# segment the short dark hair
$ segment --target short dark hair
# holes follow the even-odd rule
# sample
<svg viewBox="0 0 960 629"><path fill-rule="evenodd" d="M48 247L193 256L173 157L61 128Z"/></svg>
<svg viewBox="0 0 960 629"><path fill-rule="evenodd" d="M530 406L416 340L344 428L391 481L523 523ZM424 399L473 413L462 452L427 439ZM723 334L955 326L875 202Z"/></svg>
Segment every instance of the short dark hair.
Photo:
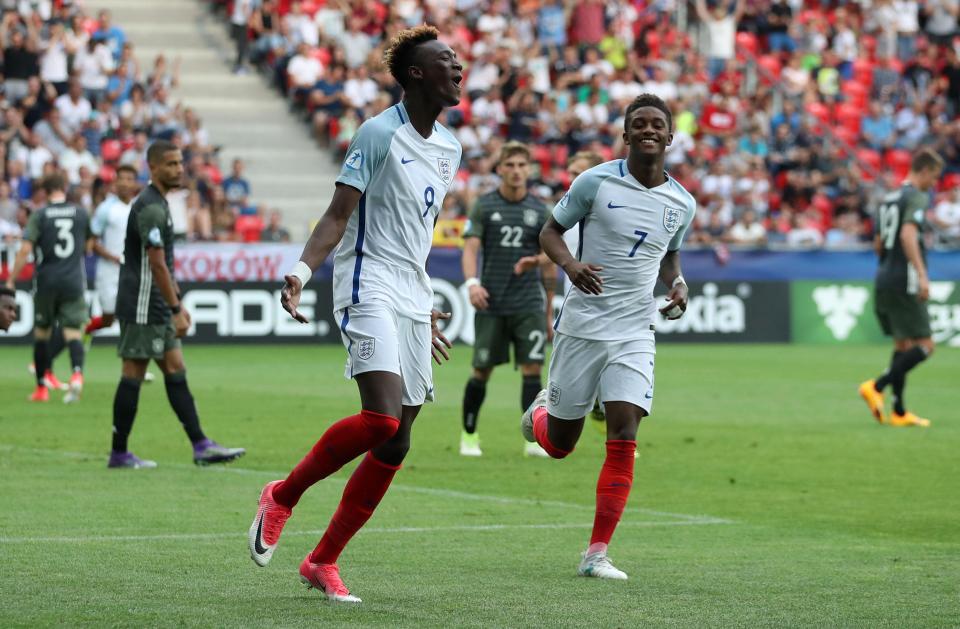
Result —
<svg viewBox="0 0 960 629"><path fill-rule="evenodd" d="M122 164L116 168L117 175L124 172L131 174L134 178L138 178L138 172L136 168L129 164Z"/></svg>
<svg viewBox="0 0 960 629"><path fill-rule="evenodd" d="M920 172L930 170L938 170L943 168L945 164L944 160L935 150L928 148L921 148L912 157L910 170L913 172Z"/></svg>
<svg viewBox="0 0 960 629"><path fill-rule="evenodd" d="M664 113L667 120L669 131L673 132L672 114L669 108L661 98L653 94L648 93L644 93L634 99L628 106L625 112L624 127L625 131L629 129L631 114L640 108L647 107L653 107L659 109Z"/></svg>
<svg viewBox="0 0 960 629"><path fill-rule="evenodd" d="M383 62L393 77L405 89L409 81L409 69L413 62L415 50L420 44L439 39L439 30L431 25L424 24L419 26L401 31L386 47L383 54Z"/></svg>
<svg viewBox="0 0 960 629"><path fill-rule="evenodd" d="M164 153L180 150L177 146L171 142L166 140L157 140L150 145L147 152L147 161L150 166L156 165L163 157Z"/></svg>
<svg viewBox="0 0 960 629"><path fill-rule="evenodd" d="M510 140L502 146L498 157L497 164L498 166L503 163L506 159L518 155L522 155L529 163L531 160L531 152L529 148L526 144L515 140Z"/></svg>
<svg viewBox="0 0 960 629"><path fill-rule="evenodd" d="M41 186L44 191L48 194L59 191L62 192L66 190L66 179L60 172L54 172L47 175L42 179Z"/></svg>
<svg viewBox="0 0 960 629"><path fill-rule="evenodd" d="M5 286L0 286L0 297L6 296L9 297L16 298L16 291Z"/></svg>

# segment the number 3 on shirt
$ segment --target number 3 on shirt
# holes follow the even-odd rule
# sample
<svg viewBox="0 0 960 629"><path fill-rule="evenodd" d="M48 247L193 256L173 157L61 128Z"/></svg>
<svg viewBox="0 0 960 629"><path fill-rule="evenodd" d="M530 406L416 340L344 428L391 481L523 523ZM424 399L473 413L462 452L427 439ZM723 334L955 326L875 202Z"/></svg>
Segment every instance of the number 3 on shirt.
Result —
<svg viewBox="0 0 960 629"><path fill-rule="evenodd" d="M427 186L424 191L424 196L425 210L421 217L425 218L429 212L435 200L435 191L431 186Z"/></svg>
<svg viewBox="0 0 960 629"><path fill-rule="evenodd" d="M635 230L634 233L635 235L639 236L639 238L629 253L628 257L634 257L637 250L643 243L648 235L648 232L643 231L639 230Z"/></svg>

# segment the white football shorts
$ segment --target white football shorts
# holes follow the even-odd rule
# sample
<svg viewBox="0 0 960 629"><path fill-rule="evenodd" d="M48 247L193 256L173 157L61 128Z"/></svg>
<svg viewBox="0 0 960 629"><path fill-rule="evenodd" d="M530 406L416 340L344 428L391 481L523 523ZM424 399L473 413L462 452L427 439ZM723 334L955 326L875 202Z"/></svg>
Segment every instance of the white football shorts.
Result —
<svg viewBox="0 0 960 629"><path fill-rule="evenodd" d="M603 403L616 401L634 404L650 415L653 401L655 357L655 343L649 339L639 339L620 341L603 341L583 339L557 333L549 368L547 409L549 414L560 419L579 420L591 411L597 398Z"/></svg>
<svg viewBox="0 0 960 629"><path fill-rule="evenodd" d="M116 310L117 295L119 287L119 279L120 269L118 265L98 260L95 278L95 285L101 309L104 314L114 314Z"/></svg>
<svg viewBox="0 0 960 629"><path fill-rule="evenodd" d="M406 406L419 406L434 399L432 372L431 336L431 323L415 320L398 313L391 304L374 300L351 305L334 313L348 356L344 376L351 379L358 374L373 371L387 371L401 375L403 392L402 404Z"/></svg>

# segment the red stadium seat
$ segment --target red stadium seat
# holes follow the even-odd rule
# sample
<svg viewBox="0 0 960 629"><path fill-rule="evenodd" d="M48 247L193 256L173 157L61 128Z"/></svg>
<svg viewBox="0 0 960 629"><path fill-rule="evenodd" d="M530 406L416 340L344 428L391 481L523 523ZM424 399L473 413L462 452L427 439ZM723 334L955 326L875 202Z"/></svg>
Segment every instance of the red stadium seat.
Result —
<svg viewBox="0 0 960 629"><path fill-rule="evenodd" d="M940 182L939 189L942 191L948 191L960 187L960 174L956 173L950 173L943 176Z"/></svg>
<svg viewBox="0 0 960 629"><path fill-rule="evenodd" d="M99 178L106 183L110 183L114 181L116 177L116 172L114 168L110 166L105 164L101 168L98 174Z"/></svg>
<svg viewBox="0 0 960 629"><path fill-rule="evenodd" d="M853 62L853 76L855 81L869 90L872 86L873 80L874 63L867 59L860 58Z"/></svg>
<svg viewBox="0 0 960 629"><path fill-rule="evenodd" d="M569 147L564 144L556 144L551 147L551 151L553 158L553 164L562 169L565 169L567 160L569 156Z"/></svg>
<svg viewBox="0 0 960 629"><path fill-rule="evenodd" d="M878 151L864 148L856 151L856 157L861 166L862 174L864 180L869 181L875 180L882 167L882 157Z"/></svg>
<svg viewBox="0 0 960 629"><path fill-rule="evenodd" d="M809 103L805 106L806 112L816 118L821 124L829 125L832 119L832 115L829 107L824 104L817 101Z"/></svg>
<svg viewBox="0 0 960 629"><path fill-rule="evenodd" d="M782 63L779 57L775 55L762 55L757 60L757 64L761 71L761 80L769 82L772 80L779 80L781 73Z"/></svg>
<svg viewBox="0 0 960 629"><path fill-rule="evenodd" d="M854 80L846 81L841 84L841 91L846 101L862 109L866 109L869 93L869 89L862 84Z"/></svg>
<svg viewBox="0 0 960 629"><path fill-rule="evenodd" d="M833 134L836 139L851 148L855 146L859 139L859 132L845 126L837 126L832 129Z"/></svg>
<svg viewBox="0 0 960 629"><path fill-rule="evenodd" d="M122 147L119 141L112 139L107 139L102 142L100 147L102 160L107 163L114 163L118 161L122 153Z"/></svg>
<svg viewBox="0 0 960 629"><path fill-rule="evenodd" d="M838 124L852 132L857 136L860 134L862 117L863 117L863 109L850 103L845 102L837 105L835 113Z"/></svg>
<svg viewBox="0 0 960 629"><path fill-rule="evenodd" d="M747 32L737 32L735 41L736 41L737 56L741 58L746 57L751 57L756 56L759 49L759 44L757 36L755 34Z"/></svg>
<svg viewBox="0 0 960 629"><path fill-rule="evenodd" d="M549 146L539 144L534 146L533 151L533 157L534 161L538 162L542 172L546 173L550 170L550 166L552 159L551 150Z"/></svg>
<svg viewBox="0 0 960 629"><path fill-rule="evenodd" d="M235 230L243 242L256 242L260 240L260 235L264 227L263 219L259 216L252 215L248 216L238 216L235 223Z"/></svg>
<svg viewBox="0 0 960 629"><path fill-rule="evenodd" d="M909 151L898 149L892 149L887 151L884 157L884 165L893 172L897 179L901 179L905 178L909 171L910 165L912 158Z"/></svg>

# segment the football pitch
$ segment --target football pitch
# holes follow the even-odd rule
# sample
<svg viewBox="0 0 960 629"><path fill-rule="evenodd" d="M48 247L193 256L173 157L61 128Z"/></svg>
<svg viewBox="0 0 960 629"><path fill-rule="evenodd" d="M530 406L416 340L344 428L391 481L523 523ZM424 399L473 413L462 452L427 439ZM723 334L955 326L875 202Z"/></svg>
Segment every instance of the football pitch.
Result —
<svg viewBox="0 0 960 629"><path fill-rule="evenodd" d="M29 405L28 347L5 347L0 354L0 467L2 473L0 626L258 627L335 626L429 627L756 627L760 626L933 627L960 626L960 413L958 407L960 351L943 349L909 376L908 405L934 422L931 429L893 429L876 425L856 393L857 383L880 372L890 355L887 347L705 346L660 345L654 414L640 428L633 493L609 552L616 565L631 576L625 583L577 578L574 574L593 520L594 487L603 455L603 437L588 424L577 450L565 461L524 459L518 426L520 377L508 367L495 371L480 418L483 458L466 460L457 454L462 389L469 372L470 348L456 346L453 362L435 369L438 403L426 406L414 428L412 452L377 512L339 561L345 584L365 601L359 606L334 606L300 584L296 567L325 529L352 465L308 491L289 522L272 563L261 570L249 559L245 537L263 484L288 472L331 422L358 409L355 386L343 378L343 349L317 346L210 347L186 344L189 380L207 433L224 444L246 446L248 456L223 469L192 466L189 445L167 403L162 381L143 387L131 450L161 464L155 471L107 471L112 401L120 366L110 344L97 344L88 357L85 393L79 405Z"/></svg>

